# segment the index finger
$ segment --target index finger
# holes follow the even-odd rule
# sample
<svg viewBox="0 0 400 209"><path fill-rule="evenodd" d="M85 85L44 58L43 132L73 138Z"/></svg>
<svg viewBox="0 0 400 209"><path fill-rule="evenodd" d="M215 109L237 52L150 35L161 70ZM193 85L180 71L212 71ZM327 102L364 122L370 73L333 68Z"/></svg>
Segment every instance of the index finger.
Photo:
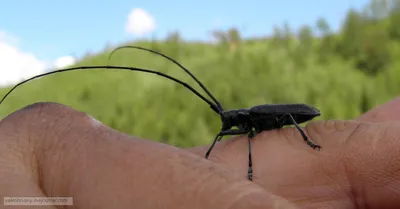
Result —
<svg viewBox="0 0 400 209"><path fill-rule="evenodd" d="M400 97L398 97L384 104L378 106L370 110L356 119L356 120L366 122L375 122L396 121L400 121Z"/></svg>

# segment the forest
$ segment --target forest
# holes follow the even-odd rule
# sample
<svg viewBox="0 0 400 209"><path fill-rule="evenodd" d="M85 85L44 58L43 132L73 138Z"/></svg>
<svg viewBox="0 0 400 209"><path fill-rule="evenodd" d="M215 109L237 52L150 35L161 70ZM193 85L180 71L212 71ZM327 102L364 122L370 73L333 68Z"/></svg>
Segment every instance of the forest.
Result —
<svg viewBox="0 0 400 209"><path fill-rule="evenodd" d="M178 32L172 33L164 40L142 40L119 44L141 46L161 52L175 59L192 72L214 95L222 104L225 109L247 108L262 104L303 103L317 107L322 115L314 120L345 119L352 119L373 107L400 95L400 58L400 28L400 0L373 0L361 10L349 9L339 31L333 31L323 17L316 20L314 25L305 25L296 31L288 24L276 25L273 35L255 38L242 38L240 32L236 27L225 31L214 31L215 43L185 41ZM210 143L221 127L220 117L211 110L209 105L181 85L155 75L137 72L100 69L98 70L75 71L50 75L27 83L16 89L0 106L0 119L16 110L33 103L41 101L51 101L64 104L91 115L105 124L124 133L181 147L188 147ZM138 67L156 70L183 80L191 85L202 94L206 95L194 81L177 66L163 58L147 52L130 49L116 51L109 62L108 57L111 51L118 46L106 46L103 51L81 57L75 66L88 65L114 65ZM12 87L0 89L1 97Z"/></svg>

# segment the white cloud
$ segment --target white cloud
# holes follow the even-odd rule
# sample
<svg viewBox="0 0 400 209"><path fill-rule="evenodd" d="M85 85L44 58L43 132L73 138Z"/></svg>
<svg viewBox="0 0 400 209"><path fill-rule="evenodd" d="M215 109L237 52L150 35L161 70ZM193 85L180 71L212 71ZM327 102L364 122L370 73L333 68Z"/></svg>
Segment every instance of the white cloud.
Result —
<svg viewBox="0 0 400 209"><path fill-rule="evenodd" d="M74 57L70 56L63 56L58 58L57 58L54 63L54 66L57 68L64 68L71 65L75 64L75 60Z"/></svg>
<svg viewBox="0 0 400 209"><path fill-rule="evenodd" d="M10 35L3 31L0 31L0 41L10 43L8 44L17 45L19 43L19 39Z"/></svg>
<svg viewBox="0 0 400 209"><path fill-rule="evenodd" d="M14 85L19 82L40 74L45 73L50 66L57 68L64 68L70 65L75 64L75 59L71 56L63 56L58 58L52 62L48 62L39 59L33 54L20 50L18 46L19 41L18 38L12 36L3 31L0 31L0 88L7 86Z"/></svg>
<svg viewBox="0 0 400 209"><path fill-rule="evenodd" d="M151 15L144 10L140 8L133 8L128 16L127 24L126 22L125 28L128 33L136 35L141 36L145 35L154 31L156 27L156 25L155 21Z"/></svg>
<svg viewBox="0 0 400 209"><path fill-rule="evenodd" d="M9 35L4 32L0 32L0 87L11 85L23 80L44 72L46 67L46 62L38 59L32 54L19 50L17 46L18 39Z"/></svg>

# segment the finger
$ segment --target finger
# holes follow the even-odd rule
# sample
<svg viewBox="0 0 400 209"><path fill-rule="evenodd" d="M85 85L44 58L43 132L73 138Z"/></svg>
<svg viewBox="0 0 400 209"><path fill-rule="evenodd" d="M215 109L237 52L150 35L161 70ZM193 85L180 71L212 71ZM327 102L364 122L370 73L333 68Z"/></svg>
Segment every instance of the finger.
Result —
<svg viewBox="0 0 400 209"><path fill-rule="evenodd" d="M141 208L235 208L245 207L250 208L275 208L279 205L290 206L288 202L267 192L262 188L244 179L231 171L190 153L170 146L134 138L120 133L107 127L85 114L60 105L49 103L42 103L25 110L25 116L36 112L35 123L27 122L23 125L19 123L8 123L3 126L2 130L26 131L30 126L31 131L28 135L18 137L19 148L23 143L26 150L32 150L39 166L35 169L31 167L28 171L33 170L32 175L40 171L38 179L31 178L31 185L40 184L44 194L51 196L74 196L74 206L84 208L126 208L130 207ZM11 187L2 187L3 193L7 193ZM8 174L0 172L1 177ZM7 134L15 140L12 134ZM26 116L25 121L29 121Z"/></svg>
<svg viewBox="0 0 400 209"><path fill-rule="evenodd" d="M293 128L285 128L280 130L266 131L256 136L252 142L253 149L252 154L254 178L254 182L262 186L267 190L285 198L301 207L314 208L351 208L358 202L350 195L354 190L354 177L349 178L345 164L349 157L343 158L350 153L358 153L366 147L372 147L370 139L376 134L366 135L358 138L353 135L358 132L379 133L371 127L358 129L362 123L357 121L319 121L310 124L306 129L309 138L324 148L320 152L313 150L305 144L297 130ZM247 149L247 141L245 136L222 141L216 145L216 148L210 159L245 175L248 166ZM207 147L198 147L188 150L203 156ZM356 155L352 162L357 163L363 160L363 156ZM360 188L364 187L360 182L356 182ZM375 157L380 158L377 152ZM393 156L385 159L393 159ZM358 191L357 195L362 194ZM357 199L363 198L358 196Z"/></svg>
<svg viewBox="0 0 400 209"><path fill-rule="evenodd" d="M400 121L400 97L398 97L386 103L376 107L366 113L362 115L358 118L355 120L370 122L374 122L395 121Z"/></svg>
<svg viewBox="0 0 400 209"><path fill-rule="evenodd" d="M342 173L343 182L347 182L346 190L355 205L359 207L372 208L400 208L400 141L397 139L400 134L400 122L385 122L383 123L360 123L356 125L350 133L348 139L340 151L338 148L336 154L331 155L330 162L327 161L326 164L331 164L335 161L338 166L330 168L330 173Z"/></svg>
<svg viewBox="0 0 400 209"><path fill-rule="evenodd" d="M0 197L8 197L12 198L17 197L46 197L46 195L40 188L37 180L38 176L38 172L34 172L35 163L35 159L31 158L33 155L33 150L28 147L28 143L22 143L18 140L14 140L21 137L21 135L14 131L19 128L18 126L24 126L24 121L19 121L19 125L11 128L7 119L2 119L0 122ZM17 202L4 202L0 206L0 208L12 208L17 209L22 208L26 208L26 205L12 205ZM54 209L57 207L50 205L41 205L34 208L41 208ZM16 134L12 134L13 131Z"/></svg>

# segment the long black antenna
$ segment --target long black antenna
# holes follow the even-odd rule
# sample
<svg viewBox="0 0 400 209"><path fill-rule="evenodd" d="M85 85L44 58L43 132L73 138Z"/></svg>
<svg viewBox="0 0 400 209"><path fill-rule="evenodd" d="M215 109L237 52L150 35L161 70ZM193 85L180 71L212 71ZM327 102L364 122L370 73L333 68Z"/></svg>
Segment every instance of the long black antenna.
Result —
<svg viewBox="0 0 400 209"><path fill-rule="evenodd" d="M204 101L209 104L212 109L217 113L220 114L220 109L212 102L206 98L189 85L186 83L175 78L160 72L152 70L138 68L132 67L114 66L111 66L105 65L107 66L84 66L69 68L57 70L37 75L33 77L21 82L16 85L10 90L8 92L2 99L0 102L1 105L3 101L4 101L9 94L19 86L32 80L38 78L48 75L58 73L69 71L79 70L94 69L102 68L123 70L136 71L145 72L158 75L174 81L182 85L191 91L198 96Z"/></svg>
<svg viewBox="0 0 400 209"><path fill-rule="evenodd" d="M162 53L149 49L137 46L122 46L115 49L111 52L109 56L109 60L110 60L112 55L118 50L126 48L130 48L142 50L146 51L151 52L158 55L163 57L169 60L177 65L194 79L199 85L206 93L215 103L219 110L219 111L223 111L222 105L219 102L209 91L192 73L178 62L172 58Z"/></svg>

